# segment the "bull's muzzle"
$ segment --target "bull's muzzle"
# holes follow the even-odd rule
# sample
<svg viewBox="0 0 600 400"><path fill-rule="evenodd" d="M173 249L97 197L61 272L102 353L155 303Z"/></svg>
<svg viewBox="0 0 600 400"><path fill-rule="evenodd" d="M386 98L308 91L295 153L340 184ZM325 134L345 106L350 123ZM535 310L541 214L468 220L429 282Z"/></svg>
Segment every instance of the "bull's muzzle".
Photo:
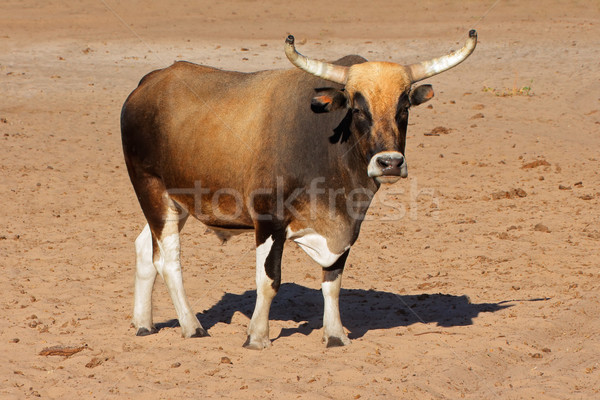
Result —
<svg viewBox="0 0 600 400"><path fill-rule="evenodd" d="M405 178L408 176L406 160L400 152L390 151L376 153L370 160L368 168L368 176L374 178L380 183L394 183L400 178Z"/></svg>

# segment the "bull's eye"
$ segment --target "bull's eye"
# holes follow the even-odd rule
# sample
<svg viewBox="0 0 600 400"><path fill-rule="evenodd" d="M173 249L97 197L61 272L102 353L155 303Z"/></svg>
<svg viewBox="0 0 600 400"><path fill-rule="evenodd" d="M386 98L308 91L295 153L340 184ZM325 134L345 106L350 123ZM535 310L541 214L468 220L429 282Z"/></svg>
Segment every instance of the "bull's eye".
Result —
<svg viewBox="0 0 600 400"><path fill-rule="evenodd" d="M353 108L352 111L354 117L359 119L370 120L371 118L370 114L369 112L359 108Z"/></svg>
<svg viewBox="0 0 600 400"><path fill-rule="evenodd" d="M352 121L357 130L362 133L366 133L369 131L372 124L372 119L369 112L359 108L352 108Z"/></svg>

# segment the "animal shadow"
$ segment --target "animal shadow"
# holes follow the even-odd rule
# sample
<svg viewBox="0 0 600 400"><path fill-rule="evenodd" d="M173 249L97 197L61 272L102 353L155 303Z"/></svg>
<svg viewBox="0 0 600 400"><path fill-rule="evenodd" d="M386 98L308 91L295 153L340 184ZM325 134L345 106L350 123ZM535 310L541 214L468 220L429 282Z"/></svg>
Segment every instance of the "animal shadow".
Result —
<svg viewBox="0 0 600 400"><path fill-rule="evenodd" d="M483 312L495 312L512 306L501 304L507 302L473 304L465 294L460 296L445 294L400 295L391 292L357 289L342 289L340 295L340 309L343 325L350 331L349 338L361 338L368 330L385 329L421 323L435 323L441 327L464 326L473 324L473 319ZM314 330L322 328L323 297L320 290L309 288L292 283L284 283L281 287L271 306L270 320L294 321L301 324L296 328L283 328L279 337L289 336L296 333L307 335ZM238 311L250 318L253 312L256 296L256 290L250 290L240 294L226 293L217 303L197 315L203 326L208 329L220 322L230 323L234 313ZM158 329L177 326L177 319L156 325Z"/></svg>

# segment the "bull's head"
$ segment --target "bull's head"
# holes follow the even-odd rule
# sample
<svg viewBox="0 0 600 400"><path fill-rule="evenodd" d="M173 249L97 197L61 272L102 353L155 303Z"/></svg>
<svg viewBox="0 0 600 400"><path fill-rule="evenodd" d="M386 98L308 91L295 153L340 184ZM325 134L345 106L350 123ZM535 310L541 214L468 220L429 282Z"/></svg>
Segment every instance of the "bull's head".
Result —
<svg viewBox="0 0 600 400"><path fill-rule="evenodd" d="M470 30L468 41L462 49L441 57L408 66L387 62L367 62L346 67L309 59L296 51L294 44L294 37L290 35L286 40L285 52L289 60L297 67L318 77L344 85L345 90L329 89L320 89L312 100L312 109L316 112L327 112L341 108L349 108L351 117L350 130L358 135L359 141L357 145L368 162L368 175L381 183L394 183L401 177L407 177L407 164L404 156L409 108L423 103L433 98L434 94L431 84L412 87L414 83L450 69L466 59L474 50L477 40L476 30Z"/></svg>

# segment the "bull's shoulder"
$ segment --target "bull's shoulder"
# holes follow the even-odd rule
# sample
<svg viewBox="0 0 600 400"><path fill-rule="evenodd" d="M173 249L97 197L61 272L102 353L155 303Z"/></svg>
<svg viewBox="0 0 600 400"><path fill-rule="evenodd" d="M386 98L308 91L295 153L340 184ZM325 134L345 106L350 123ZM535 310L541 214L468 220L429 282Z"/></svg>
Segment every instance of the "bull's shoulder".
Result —
<svg viewBox="0 0 600 400"><path fill-rule="evenodd" d="M368 60L361 56L357 55L347 55L333 62L333 64L345 66L351 66L355 64L360 64L368 61Z"/></svg>

